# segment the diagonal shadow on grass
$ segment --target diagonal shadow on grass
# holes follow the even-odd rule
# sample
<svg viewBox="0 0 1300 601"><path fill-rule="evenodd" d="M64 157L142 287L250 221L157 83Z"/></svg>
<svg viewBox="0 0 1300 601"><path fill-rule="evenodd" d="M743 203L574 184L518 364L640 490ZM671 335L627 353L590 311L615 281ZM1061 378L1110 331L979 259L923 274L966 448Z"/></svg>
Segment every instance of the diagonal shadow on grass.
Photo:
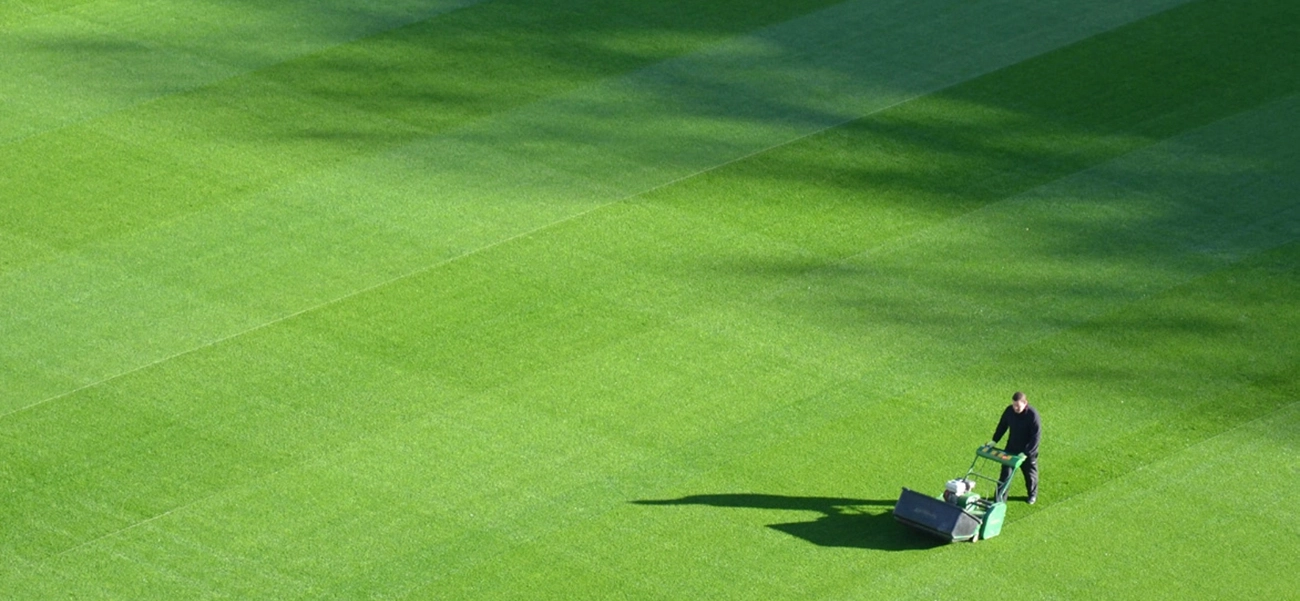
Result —
<svg viewBox="0 0 1300 601"><path fill-rule="evenodd" d="M665 500L636 500L633 504L658 506L699 505L714 507L815 512L823 514L811 521L771 524L766 526L820 546L899 551L929 549L942 544L907 529L893 519L892 512L875 510L869 508L893 508L895 499L879 499L875 500L831 497L805 497L750 493L693 495Z"/></svg>

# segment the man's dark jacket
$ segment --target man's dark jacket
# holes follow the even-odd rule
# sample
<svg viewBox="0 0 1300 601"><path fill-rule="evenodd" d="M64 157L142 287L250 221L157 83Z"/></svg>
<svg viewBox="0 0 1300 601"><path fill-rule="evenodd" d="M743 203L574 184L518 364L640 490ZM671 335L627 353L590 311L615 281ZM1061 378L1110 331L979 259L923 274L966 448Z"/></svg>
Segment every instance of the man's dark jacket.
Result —
<svg viewBox="0 0 1300 601"><path fill-rule="evenodd" d="M1022 413L1016 413L1012 406L1008 406L1003 412L992 439L996 443L1009 428L1010 435L1005 449L1010 453L1023 453L1031 457L1037 456L1040 440L1041 424L1038 413L1031 405L1027 405Z"/></svg>

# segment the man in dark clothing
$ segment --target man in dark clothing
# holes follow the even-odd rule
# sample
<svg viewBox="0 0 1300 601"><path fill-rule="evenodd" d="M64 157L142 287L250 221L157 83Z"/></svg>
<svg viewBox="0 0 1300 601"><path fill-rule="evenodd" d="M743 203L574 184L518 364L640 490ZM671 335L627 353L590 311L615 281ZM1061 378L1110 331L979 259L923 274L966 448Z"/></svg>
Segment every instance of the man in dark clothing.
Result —
<svg viewBox="0 0 1300 601"><path fill-rule="evenodd" d="M1027 457L1020 467L1024 475L1028 492L1027 502L1032 505L1036 502L1038 478L1037 467L1037 457L1040 443L1041 423L1037 411L1029 405L1023 392L1015 392L1012 398L1013 403L1004 410L992 438L993 443L997 443L1009 429L1010 434L1005 450L1010 454L1024 453ZM1002 466L999 484L1009 482L1013 470L1007 466ZM997 499L1005 502L1005 497Z"/></svg>

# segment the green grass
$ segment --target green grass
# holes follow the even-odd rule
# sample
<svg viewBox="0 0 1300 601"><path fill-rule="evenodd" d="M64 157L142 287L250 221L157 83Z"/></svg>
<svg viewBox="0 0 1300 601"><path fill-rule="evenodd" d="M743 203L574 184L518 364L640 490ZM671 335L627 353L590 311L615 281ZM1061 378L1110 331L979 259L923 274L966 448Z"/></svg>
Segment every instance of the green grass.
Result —
<svg viewBox="0 0 1300 601"><path fill-rule="evenodd" d="M164 0L146 5L115 2L0 2L1 54L0 126L0 597L19 599L950 598L977 590L1042 598L1285 597L1300 584L1289 568L1298 532L1286 504L1300 467L1296 449L1300 304L1300 8L1279 0L1056 2L617 2L276 3L275 7ZM1045 417L1040 503L1012 503L1003 536L983 543L936 547L891 520L900 486L933 491L962 470L1014 389L1024 389Z"/></svg>

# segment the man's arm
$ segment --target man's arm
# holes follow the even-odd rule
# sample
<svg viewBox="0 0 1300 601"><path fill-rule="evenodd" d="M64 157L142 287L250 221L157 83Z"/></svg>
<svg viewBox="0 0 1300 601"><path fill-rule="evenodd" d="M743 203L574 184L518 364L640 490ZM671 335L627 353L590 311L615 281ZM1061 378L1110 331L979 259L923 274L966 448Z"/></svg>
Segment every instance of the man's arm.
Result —
<svg viewBox="0 0 1300 601"><path fill-rule="evenodd" d="M997 443L1007 431L1009 427L1009 419L1008 415L1011 411L1009 407L1002 414L991 439L993 443Z"/></svg>

